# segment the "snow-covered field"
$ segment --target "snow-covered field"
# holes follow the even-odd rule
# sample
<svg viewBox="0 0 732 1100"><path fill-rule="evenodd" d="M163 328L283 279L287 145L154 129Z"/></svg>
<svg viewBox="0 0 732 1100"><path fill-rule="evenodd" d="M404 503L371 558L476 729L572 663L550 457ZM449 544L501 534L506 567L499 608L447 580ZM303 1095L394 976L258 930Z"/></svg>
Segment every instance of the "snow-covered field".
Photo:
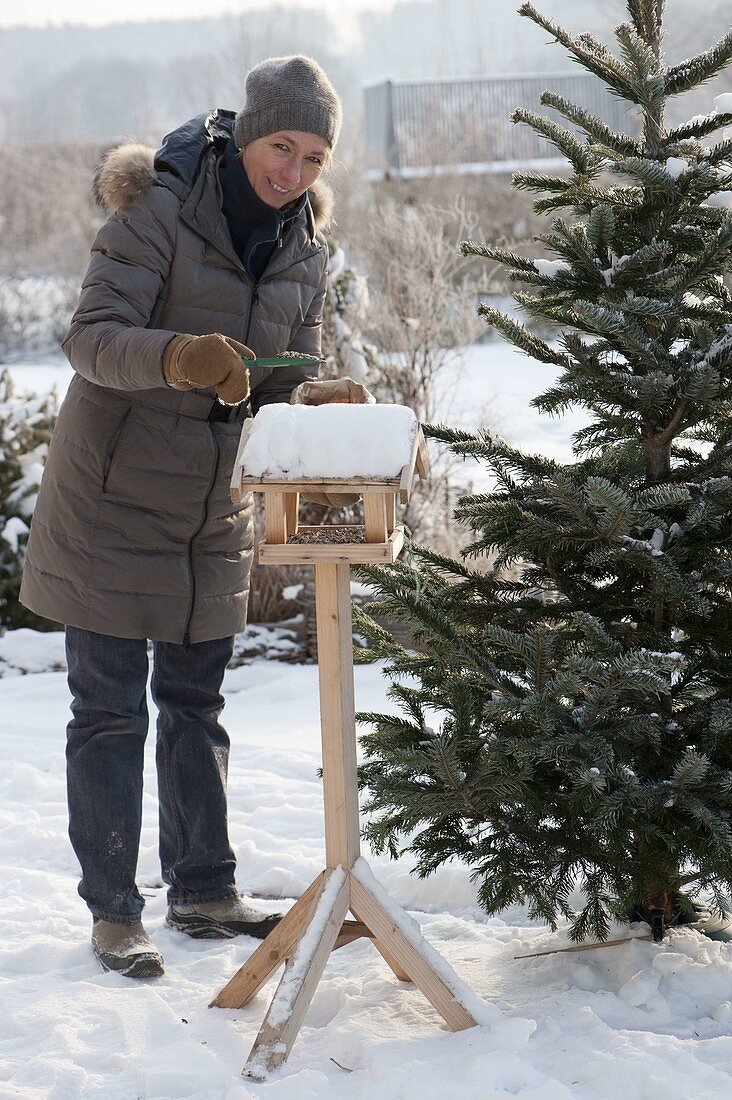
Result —
<svg viewBox="0 0 732 1100"><path fill-rule="evenodd" d="M732 1093L732 945L710 942L690 932L674 932L660 947L638 939L618 947L524 959L514 956L561 946L564 940L515 909L490 920L478 909L467 869L455 864L422 883L409 874L410 860L372 859L376 876L419 922L427 937L480 996L501 1012L495 1025L451 1034L414 986L398 984L370 943L361 940L333 953L288 1063L267 1083L257 1084L239 1076L275 985L274 978L244 1011L207 1009L209 1000L257 946L257 940L195 941L164 927L165 900L156 859L156 807L151 737L138 881L147 899L146 924L166 959L166 975L158 981L134 982L99 971L88 942L91 921L75 890L78 869L66 835L64 730L68 709L61 636L18 631L0 641L0 1098L132 1100L315 1100L493 1100L509 1096L522 1100L720 1100ZM316 668L258 660L226 673L226 719L231 738L230 826L239 862L239 886L275 909L279 898L295 899L323 865L323 826L319 764L319 730ZM546 430L527 402L552 376L500 343L471 348L465 372L465 423L488 396L501 431L515 442L568 458L568 422L555 422ZM19 388L65 388L69 373L60 358L12 367ZM356 705L364 710L385 708L385 683L377 666L356 669Z"/></svg>

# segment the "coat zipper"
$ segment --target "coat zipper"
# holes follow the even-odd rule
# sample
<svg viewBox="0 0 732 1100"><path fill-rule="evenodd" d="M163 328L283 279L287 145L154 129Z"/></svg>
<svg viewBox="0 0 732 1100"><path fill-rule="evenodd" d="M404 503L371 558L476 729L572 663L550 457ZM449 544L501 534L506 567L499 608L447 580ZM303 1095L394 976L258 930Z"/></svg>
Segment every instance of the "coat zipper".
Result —
<svg viewBox="0 0 732 1100"><path fill-rule="evenodd" d="M253 319L254 310L259 300L259 282L254 282L250 301L247 322L243 343L248 346L248 342L250 335Z"/></svg>
<svg viewBox="0 0 732 1100"><path fill-rule="evenodd" d="M210 497L216 482L220 460L220 446L214 430L209 422L209 429L215 452L215 460L213 470L204 500L202 516L199 525L189 540L188 545L188 561L190 580L190 601L184 634L183 645L190 646L190 629L195 608L196 588L196 580L194 562L194 543L207 521Z"/></svg>
<svg viewBox="0 0 732 1100"><path fill-rule="evenodd" d="M253 316L255 308L259 301L259 288L262 283L270 281L279 275L321 251L321 247L294 262L276 273L276 276L268 276L257 281L252 284L252 294L250 300L249 308L246 327L243 343L247 346L250 337L253 320Z"/></svg>
<svg viewBox="0 0 732 1100"><path fill-rule="evenodd" d="M262 283L267 282L278 276L283 272L288 270L322 251L322 246L298 259L291 264L277 272L275 276L270 275L252 283L252 293L250 300L245 335L242 342L247 346L250 337L253 320L254 310L259 301L259 288Z"/></svg>

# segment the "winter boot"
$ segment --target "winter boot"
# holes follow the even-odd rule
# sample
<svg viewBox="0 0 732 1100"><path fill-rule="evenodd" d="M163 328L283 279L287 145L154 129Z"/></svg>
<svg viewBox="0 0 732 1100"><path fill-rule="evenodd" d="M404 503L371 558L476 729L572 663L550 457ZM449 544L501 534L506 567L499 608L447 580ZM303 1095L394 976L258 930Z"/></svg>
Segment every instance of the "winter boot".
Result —
<svg viewBox="0 0 732 1100"><path fill-rule="evenodd" d="M732 938L732 915L720 916L718 912L714 912L710 907L696 899L689 899L693 910L692 914L688 915L682 912L674 923L674 927L686 927L695 930L712 939L728 940Z"/></svg>
<svg viewBox="0 0 732 1100"><path fill-rule="evenodd" d="M149 978L162 976L164 972L163 958L149 938L141 922L130 924L111 922L94 918L91 945L104 971L114 971L131 978Z"/></svg>
<svg viewBox="0 0 732 1100"><path fill-rule="evenodd" d="M213 902L189 903L174 903L169 906L166 924L195 938L231 938L241 934L263 939L270 933L279 922L284 914L266 914L254 908L247 899L239 896Z"/></svg>

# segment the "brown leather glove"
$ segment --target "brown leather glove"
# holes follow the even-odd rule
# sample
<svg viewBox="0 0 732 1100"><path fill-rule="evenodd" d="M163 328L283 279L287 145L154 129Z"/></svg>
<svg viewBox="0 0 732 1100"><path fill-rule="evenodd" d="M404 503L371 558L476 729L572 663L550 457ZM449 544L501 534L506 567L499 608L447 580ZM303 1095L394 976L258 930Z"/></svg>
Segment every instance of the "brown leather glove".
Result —
<svg viewBox="0 0 732 1100"><path fill-rule="evenodd" d="M375 398L366 387L350 378L350 377L329 380L311 380L303 382L293 390L290 399L290 404L318 405L336 403L375 404ZM360 494L323 493L301 494L301 499L313 503L329 507L342 508L355 504L360 498Z"/></svg>
<svg viewBox="0 0 732 1100"><path fill-rule="evenodd" d="M167 384L178 390L200 389L213 386L221 403L236 404L246 399L250 391L248 370L243 359L255 359L255 352L233 339L215 333L201 336L180 335L173 338L163 351L163 371Z"/></svg>
<svg viewBox="0 0 732 1100"><path fill-rule="evenodd" d="M320 380L309 380L302 383L293 390L290 399L290 404L322 405L328 403L343 403L372 404L376 403L375 398L365 386L348 377L334 379Z"/></svg>

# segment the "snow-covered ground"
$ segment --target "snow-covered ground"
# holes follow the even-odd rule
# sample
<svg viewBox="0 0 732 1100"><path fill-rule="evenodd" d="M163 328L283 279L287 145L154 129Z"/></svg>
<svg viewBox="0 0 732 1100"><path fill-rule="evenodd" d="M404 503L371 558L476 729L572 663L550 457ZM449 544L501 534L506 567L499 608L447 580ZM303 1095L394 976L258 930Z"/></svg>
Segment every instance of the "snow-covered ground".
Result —
<svg viewBox="0 0 732 1100"><path fill-rule="evenodd" d="M158 981L136 982L99 971L89 945L90 918L76 893L77 867L66 833L64 734L68 703L61 636L18 631L0 638L0 1099L97 1100L342 1100L494 1100L510 1096L522 1100L721 1100L732 1093L732 945L710 942L690 932L674 932L660 947L638 938L619 947L521 960L514 956L559 947L566 941L516 909L489 920L479 909L467 869L454 864L424 882L409 875L410 860L371 859L375 874L473 990L501 1012L494 1025L452 1034L414 986L398 984L371 944L362 940L333 953L288 1063L269 1082L257 1084L239 1076L276 982L276 978L241 1012L206 1008L212 997L257 946L255 940L195 941L164 927L165 900L156 857L155 773L150 739L138 881L147 899L146 924L166 959L166 975ZM257 660L226 673L226 719L233 743L229 785L231 837L238 854L239 886L272 908L299 895L324 864L316 668ZM551 423L548 433L526 403L552 376L500 343L471 348L466 368L466 419L489 395L503 434L525 446L568 458L568 422ZM69 372L60 358L40 365L13 365L19 388L65 387ZM356 668L356 705L365 711L388 707L379 666Z"/></svg>

